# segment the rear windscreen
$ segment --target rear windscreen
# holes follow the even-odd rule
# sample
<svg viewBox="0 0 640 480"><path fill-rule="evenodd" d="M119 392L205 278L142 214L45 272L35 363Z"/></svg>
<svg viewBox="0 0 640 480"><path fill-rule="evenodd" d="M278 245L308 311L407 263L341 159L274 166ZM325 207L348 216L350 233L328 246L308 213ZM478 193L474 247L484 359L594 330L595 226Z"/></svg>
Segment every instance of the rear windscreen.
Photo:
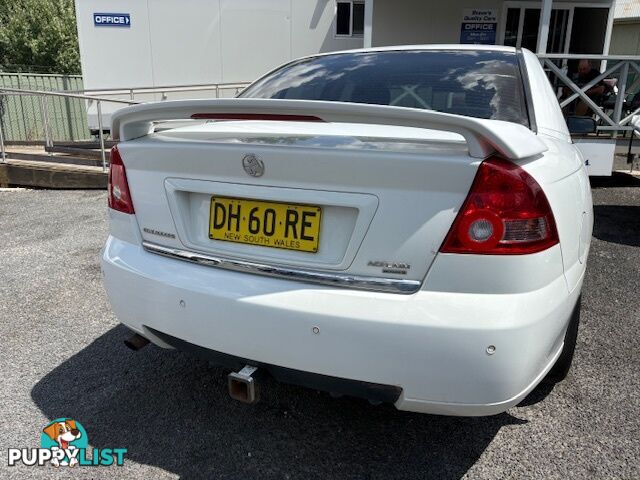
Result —
<svg viewBox="0 0 640 480"><path fill-rule="evenodd" d="M385 51L335 54L310 58L291 63L260 79L245 90L240 97L338 101L386 105L426 109L486 119L497 119L529 126L521 77L515 53L490 51Z"/></svg>

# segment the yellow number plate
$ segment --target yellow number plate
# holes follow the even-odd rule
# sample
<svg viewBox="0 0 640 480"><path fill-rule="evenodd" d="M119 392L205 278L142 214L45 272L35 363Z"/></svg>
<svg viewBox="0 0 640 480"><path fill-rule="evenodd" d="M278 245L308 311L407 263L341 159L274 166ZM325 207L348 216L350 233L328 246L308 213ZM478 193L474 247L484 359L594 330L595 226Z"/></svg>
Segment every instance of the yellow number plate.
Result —
<svg viewBox="0 0 640 480"><path fill-rule="evenodd" d="M210 239L316 253L318 249L322 208L309 205L291 204L224 197L212 197L210 207L209 235Z"/></svg>

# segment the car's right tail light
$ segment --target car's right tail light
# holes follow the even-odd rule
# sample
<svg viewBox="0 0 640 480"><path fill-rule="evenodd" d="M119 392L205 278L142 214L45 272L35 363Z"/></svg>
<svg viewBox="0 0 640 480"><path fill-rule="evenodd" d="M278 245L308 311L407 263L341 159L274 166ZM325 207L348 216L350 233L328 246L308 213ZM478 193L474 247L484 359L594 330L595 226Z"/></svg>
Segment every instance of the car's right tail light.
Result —
<svg viewBox="0 0 640 480"><path fill-rule="evenodd" d="M108 181L108 206L113 209L128 214L133 214L134 210L126 175L125 167L116 145L111 149L110 162L110 167Z"/></svg>
<svg viewBox="0 0 640 480"><path fill-rule="evenodd" d="M482 162L477 172L469 193L450 230L440 250L444 253L457 253L511 255L529 254L544 250L558 243L558 235L553 214L547 199L540 185L520 166L499 157L492 157Z"/></svg>

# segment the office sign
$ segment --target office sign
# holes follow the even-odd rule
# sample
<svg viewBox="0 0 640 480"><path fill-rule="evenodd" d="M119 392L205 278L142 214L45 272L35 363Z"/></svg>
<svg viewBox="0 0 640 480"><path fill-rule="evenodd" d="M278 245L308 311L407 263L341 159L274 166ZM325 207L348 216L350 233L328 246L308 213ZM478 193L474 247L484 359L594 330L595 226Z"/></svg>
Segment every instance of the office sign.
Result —
<svg viewBox="0 0 640 480"><path fill-rule="evenodd" d="M461 26L460 43L465 44L496 44L497 20L496 10L492 9L463 9L463 16Z"/></svg>
<svg viewBox="0 0 640 480"><path fill-rule="evenodd" d="M99 27L130 27L131 23L130 14L126 13L93 13L94 26Z"/></svg>

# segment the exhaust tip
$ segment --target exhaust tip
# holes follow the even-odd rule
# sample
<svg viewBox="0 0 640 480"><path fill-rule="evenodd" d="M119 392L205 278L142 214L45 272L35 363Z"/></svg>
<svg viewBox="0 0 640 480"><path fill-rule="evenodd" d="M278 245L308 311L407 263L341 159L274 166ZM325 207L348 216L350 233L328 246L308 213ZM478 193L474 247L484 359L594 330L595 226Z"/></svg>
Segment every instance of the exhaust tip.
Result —
<svg viewBox="0 0 640 480"><path fill-rule="evenodd" d="M256 380L253 376L258 368L248 365L238 372L233 372L228 375L228 384L229 394L231 398L247 404L254 404L258 402L259 398L257 384Z"/></svg>
<svg viewBox="0 0 640 480"><path fill-rule="evenodd" d="M148 339L139 334L136 333L124 341L124 344L130 349L134 351L138 351L150 343Z"/></svg>

